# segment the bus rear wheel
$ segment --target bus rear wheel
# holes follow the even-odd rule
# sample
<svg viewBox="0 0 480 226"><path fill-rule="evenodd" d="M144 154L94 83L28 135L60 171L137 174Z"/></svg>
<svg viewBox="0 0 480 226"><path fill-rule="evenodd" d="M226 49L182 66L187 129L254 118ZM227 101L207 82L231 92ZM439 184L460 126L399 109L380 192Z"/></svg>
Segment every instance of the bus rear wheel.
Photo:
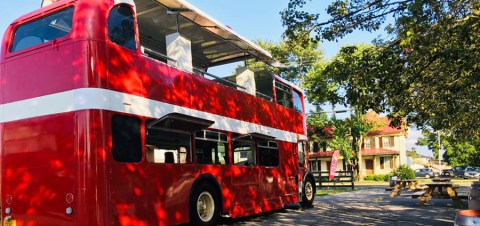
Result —
<svg viewBox="0 0 480 226"><path fill-rule="evenodd" d="M214 189L205 182L198 187L194 190L190 204L190 223L193 225L216 225L219 219L220 214L219 213L219 208L218 197Z"/></svg>
<svg viewBox="0 0 480 226"><path fill-rule="evenodd" d="M302 201L301 204L304 208L312 207L315 195L315 184L311 177L307 177L304 182L303 187Z"/></svg>

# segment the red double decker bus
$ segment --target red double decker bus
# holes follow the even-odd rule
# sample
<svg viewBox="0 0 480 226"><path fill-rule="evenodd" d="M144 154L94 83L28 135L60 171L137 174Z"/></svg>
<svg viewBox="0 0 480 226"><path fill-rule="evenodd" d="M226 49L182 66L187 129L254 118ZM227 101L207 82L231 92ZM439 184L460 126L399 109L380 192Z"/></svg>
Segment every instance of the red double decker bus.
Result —
<svg viewBox="0 0 480 226"><path fill-rule="evenodd" d="M189 223L203 225L215 224L220 217L240 217L283 208L296 204L312 205L315 189L313 177L306 169L306 125L303 94L298 87L266 71L254 72L245 67L238 67L232 74L222 77L216 76L206 70L222 65L254 58L266 62L271 60L270 54L183 0L62 0L46 4L40 9L18 19L9 26L3 39L0 66L1 194L3 222L8 225L167 225Z"/></svg>

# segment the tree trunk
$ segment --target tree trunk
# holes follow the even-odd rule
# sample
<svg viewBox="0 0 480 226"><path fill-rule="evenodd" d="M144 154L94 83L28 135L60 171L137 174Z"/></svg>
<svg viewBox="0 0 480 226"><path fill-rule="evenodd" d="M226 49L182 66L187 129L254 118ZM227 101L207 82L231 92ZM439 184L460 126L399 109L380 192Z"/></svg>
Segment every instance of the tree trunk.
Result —
<svg viewBox="0 0 480 226"><path fill-rule="evenodd" d="M363 159L361 153L362 137L361 135L357 143L357 148L356 152L358 161L357 165L358 167L358 181L361 182L364 180L363 167Z"/></svg>

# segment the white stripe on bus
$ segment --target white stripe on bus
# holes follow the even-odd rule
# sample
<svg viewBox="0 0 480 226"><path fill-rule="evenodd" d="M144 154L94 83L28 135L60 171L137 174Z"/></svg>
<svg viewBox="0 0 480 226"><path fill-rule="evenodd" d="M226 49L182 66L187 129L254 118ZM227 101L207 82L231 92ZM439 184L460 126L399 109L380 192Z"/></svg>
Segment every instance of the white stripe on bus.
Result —
<svg viewBox="0 0 480 226"><path fill-rule="evenodd" d="M305 135L260 125L210 113L153 100L133 95L110 90L95 88L82 88L53 94L0 105L0 123L13 121L54 114L64 113L82 110L107 110L155 118L160 118L167 114L175 112L210 120L215 122L210 128L244 134L251 133L260 133L275 137L278 140L297 143L297 137L301 140L306 140Z"/></svg>

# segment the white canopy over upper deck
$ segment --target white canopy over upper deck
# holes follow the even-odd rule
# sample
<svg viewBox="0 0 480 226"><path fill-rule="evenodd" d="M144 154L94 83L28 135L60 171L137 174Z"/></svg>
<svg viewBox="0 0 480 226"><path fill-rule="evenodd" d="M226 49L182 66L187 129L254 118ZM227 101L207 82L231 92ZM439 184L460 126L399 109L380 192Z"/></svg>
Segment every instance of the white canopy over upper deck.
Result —
<svg viewBox="0 0 480 226"><path fill-rule="evenodd" d="M147 48L163 54L165 54L166 45L165 40L166 35L177 32L177 24L179 33L191 41L193 66L199 68L205 69L214 66L254 58L266 62L271 61L271 57L270 53L248 40L237 34L231 29L215 20L189 3L183 0L134 0L136 7L137 15L137 19L139 26L141 45Z"/></svg>

